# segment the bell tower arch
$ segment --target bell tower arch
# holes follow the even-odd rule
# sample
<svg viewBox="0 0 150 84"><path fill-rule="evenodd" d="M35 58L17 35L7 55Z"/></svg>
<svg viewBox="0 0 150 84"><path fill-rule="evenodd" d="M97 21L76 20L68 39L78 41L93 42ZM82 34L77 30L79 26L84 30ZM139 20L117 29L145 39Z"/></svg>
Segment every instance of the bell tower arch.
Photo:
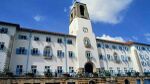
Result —
<svg viewBox="0 0 150 84"><path fill-rule="evenodd" d="M90 19L89 16L89 15L86 4L81 3L77 2L75 2L71 11L70 18L70 25L73 20L74 19L78 17L79 18Z"/></svg>

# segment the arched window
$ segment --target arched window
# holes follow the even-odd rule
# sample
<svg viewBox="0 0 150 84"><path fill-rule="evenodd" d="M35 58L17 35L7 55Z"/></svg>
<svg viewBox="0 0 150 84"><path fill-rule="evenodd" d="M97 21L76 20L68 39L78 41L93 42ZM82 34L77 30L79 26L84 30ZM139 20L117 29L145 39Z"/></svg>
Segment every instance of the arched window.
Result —
<svg viewBox="0 0 150 84"><path fill-rule="evenodd" d="M114 52L114 59L117 60L118 56L116 52Z"/></svg>
<svg viewBox="0 0 150 84"><path fill-rule="evenodd" d="M44 53L43 51L44 54L42 54L46 57L51 58L53 54L52 52L52 48L50 46L46 46L44 49Z"/></svg>
<svg viewBox="0 0 150 84"><path fill-rule="evenodd" d="M85 47L90 48L91 46L91 45L90 41L88 37L85 37L84 39L84 43Z"/></svg>
<svg viewBox="0 0 150 84"><path fill-rule="evenodd" d="M114 54L114 59L116 63L120 63L121 61L117 53L115 51Z"/></svg>
<svg viewBox="0 0 150 84"><path fill-rule="evenodd" d="M83 17L84 15L84 10L85 10L83 5L80 5L80 13Z"/></svg>

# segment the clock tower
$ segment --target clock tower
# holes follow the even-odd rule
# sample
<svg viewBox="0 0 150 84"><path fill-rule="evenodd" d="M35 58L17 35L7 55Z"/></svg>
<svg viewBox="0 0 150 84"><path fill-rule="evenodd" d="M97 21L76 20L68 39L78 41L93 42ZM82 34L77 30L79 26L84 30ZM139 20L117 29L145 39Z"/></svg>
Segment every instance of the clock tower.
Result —
<svg viewBox="0 0 150 84"><path fill-rule="evenodd" d="M76 37L76 56L78 60L77 65L78 69L85 72L92 73L97 71L100 67L98 53L96 39L95 35L92 30L92 27L89 15L88 10L86 6L86 4L78 2L75 2L72 8L70 16L70 20L69 33L71 35L75 35Z"/></svg>

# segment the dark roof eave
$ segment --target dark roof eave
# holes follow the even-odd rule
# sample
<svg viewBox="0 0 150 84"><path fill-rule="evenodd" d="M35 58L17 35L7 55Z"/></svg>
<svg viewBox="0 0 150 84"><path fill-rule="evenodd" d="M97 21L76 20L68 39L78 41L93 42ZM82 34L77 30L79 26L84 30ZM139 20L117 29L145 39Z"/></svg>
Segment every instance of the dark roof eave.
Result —
<svg viewBox="0 0 150 84"><path fill-rule="evenodd" d="M137 42L133 42L133 44L137 45L135 44L139 45L148 46L150 46L150 44L141 43Z"/></svg>
<svg viewBox="0 0 150 84"><path fill-rule="evenodd" d="M39 33L49 34L63 36L71 37L75 37L77 36L66 34L54 32L51 32L39 30L35 30L28 28L20 27L20 25L18 24L8 22L0 21L0 24L3 25L15 26L17 29L17 30L22 31L32 32L30 31L34 32Z"/></svg>
<svg viewBox="0 0 150 84"><path fill-rule="evenodd" d="M150 46L150 44L146 44L142 43L129 41L130 42L123 42L113 41L101 39L96 38L96 40L102 41L105 42L118 44L127 45L135 45L133 44L137 45L135 44L139 45Z"/></svg>
<svg viewBox="0 0 150 84"><path fill-rule="evenodd" d="M100 39L96 38L96 40L104 42L112 43L116 44L127 45L132 45L132 43L130 42L121 42L108 40Z"/></svg>
<svg viewBox="0 0 150 84"><path fill-rule="evenodd" d="M0 24L3 25L16 26L16 28L19 28L21 26L18 24L7 22L0 21Z"/></svg>

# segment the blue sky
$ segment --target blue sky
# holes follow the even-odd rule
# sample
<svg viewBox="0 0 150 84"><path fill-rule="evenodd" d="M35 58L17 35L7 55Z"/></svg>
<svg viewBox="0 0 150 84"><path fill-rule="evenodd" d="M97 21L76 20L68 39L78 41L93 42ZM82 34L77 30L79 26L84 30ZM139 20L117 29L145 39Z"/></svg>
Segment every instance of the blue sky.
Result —
<svg viewBox="0 0 150 84"><path fill-rule="evenodd" d="M119 0L91 0L93 1L91 4L90 0L79 0L79 1L87 3L90 14L90 15L92 22L93 30L96 35L97 36L107 38L112 38L119 39L127 41L130 40L138 42L146 43L150 44L150 0L120 0L120 3ZM0 0L0 21L4 21L8 22L17 23L24 27L28 27L34 29L45 30L49 31L56 32L68 33L69 29L69 17L70 7L72 4L72 0ZM94 5L97 4L97 6ZM94 13L91 12L94 11ZM118 2L113 2L116 1Z"/></svg>

